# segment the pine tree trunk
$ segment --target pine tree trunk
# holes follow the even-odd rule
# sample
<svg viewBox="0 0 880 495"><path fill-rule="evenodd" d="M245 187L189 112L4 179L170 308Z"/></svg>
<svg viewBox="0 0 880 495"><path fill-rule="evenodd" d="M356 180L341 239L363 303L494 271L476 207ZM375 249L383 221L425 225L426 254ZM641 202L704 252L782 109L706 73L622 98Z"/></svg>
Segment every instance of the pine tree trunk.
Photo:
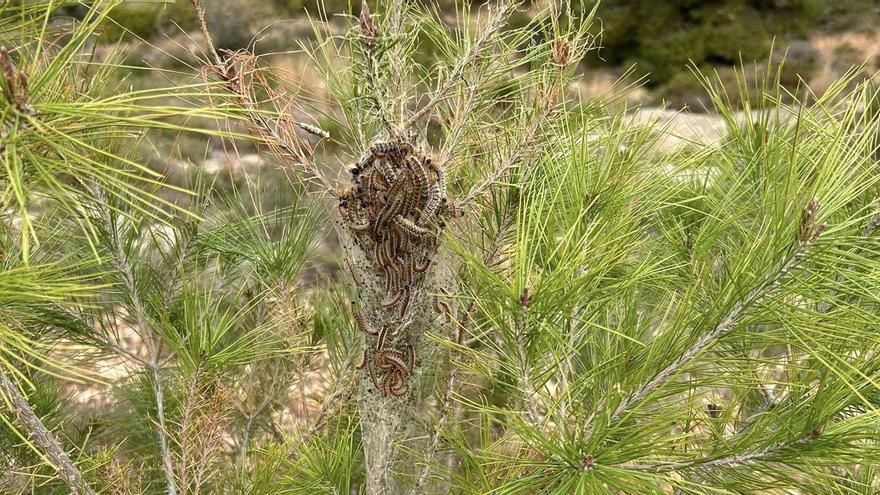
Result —
<svg viewBox="0 0 880 495"><path fill-rule="evenodd" d="M79 471L64 449L36 414L16 385L11 381L6 373L0 371L0 385L10 401L12 408L12 412L16 421L24 430L30 439L44 456L57 468L58 474L75 495L91 495L95 493L85 484Z"/></svg>
<svg viewBox="0 0 880 495"><path fill-rule="evenodd" d="M384 277L372 269L367 256L344 229L339 228L344 257L350 265L360 298L354 302L367 325L372 329L390 328L385 347L404 349L411 345L414 352L413 371L408 378L407 389L401 396L388 395L376 386L367 365L360 372L358 401L365 458L367 495L395 495L409 493L420 473L419 461L425 458L430 445L432 418L435 411L434 389L438 372L449 363L442 362L439 346L424 336L429 332L446 336L450 331L448 309L454 310L453 301L437 298L454 291L454 273L448 256L437 254L421 281L413 287L411 299L402 316L399 306L388 308L381 305L388 297L384 289ZM377 342L377 336L364 333L365 360L374 359Z"/></svg>

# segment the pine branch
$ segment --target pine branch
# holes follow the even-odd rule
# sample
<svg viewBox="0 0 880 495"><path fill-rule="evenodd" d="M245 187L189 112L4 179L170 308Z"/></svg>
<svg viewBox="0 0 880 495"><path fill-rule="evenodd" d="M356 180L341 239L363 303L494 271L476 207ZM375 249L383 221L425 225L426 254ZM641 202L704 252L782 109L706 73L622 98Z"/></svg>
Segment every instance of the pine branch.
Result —
<svg viewBox="0 0 880 495"><path fill-rule="evenodd" d="M563 84L568 79L567 72L583 55L589 37L584 38L582 32L570 39L566 36L558 36L552 40L548 79L545 85L535 90L535 115L530 124L520 131L518 140L511 150L482 181L472 187L464 197L457 201L457 208L465 208L471 205L476 199L485 194L513 168L539 154L543 148L540 143L543 129L551 124L555 115L565 113L560 111L561 103L564 103ZM528 180L533 167L524 167L520 178L523 183ZM589 17L590 18L595 14L597 3ZM554 23L558 20L554 15L551 19Z"/></svg>
<svg viewBox="0 0 880 495"><path fill-rule="evenodd" d="M865 226L860 234L862 238L866 239L872 237L880 227L880 212L877 212L872 216L870 220ZM833 307L832 301L824 300L819 303L818 311L821 313L828 313ZM834 278L835 282L839 284L844 281L844 276L842 273L838 273ZM828 299L833 299L836 295L836 291L832 290L828 294Z"/></svg>
<svg viewBox="0 0 880 495"><path fill-rule="evenodd" d="M439 404L441 413L437 420L428 450L426 459L415 484L410 492L410 495L420 495L429 478L434 458L439 450L442 433L452 411L451 402L457 380L458 368L454 363L453 356L449 356L451 365L447 380L445 392ZM510 225L511 211L514 209L509 207L502 218L501 225L492 241L492 248L483 255L483 262L490 266L500 251L506 230ZM469 346L471 343L464 343L464 336L471 327L476 309L476 303L472 299L459 320L455 338L455 344Z"/></svg>
<svg viewBox="0 0 880 495"><path fill-rule="evenodd" d="M559 413L565 429L568 430L570 424L568 420L569 404L571 397L569 393L573 368L572 363L572 355L577 347L577 339L578 335L574 327L575 322L579 321L581 309L580 305L573 307L569 320L569 337L565 351L565 354L560 366L560 379L559 383L560 389L559 394L561 398L559 405ZM578 268L576 273L577 277L582 277L588 270L587 264L582 264ZM588 246L586 241L583 249L587 252Z"/></svg>
<svg viewBox="0 0 880 495"><path fill-rule="evenodd" d="M446 385L446 389L440 403L441 413L436 422L435 429L427 453L427 457L424 465L420 472L417 480L409 495L420 495L423 491L424 487L427 483L431 473L431 466L436 455L439 450L442 434L452 410L451 401L456 385L456 380L458 371L458 367L453 365L450 370Z"/></svg>
<svg viewBox="0 0 880 495"><path fill-rule="evenodd" d="M789 441L776 444L748 452L734 454L718 458L697 459L688 461L660 463L626 463L614 465L619 468L637 471L644 471L657 473L687 470L703 470L720 469L740 466L764 460L786 449L797 446L810 444L820 437L820 433L813 431Z"/></svg>
<svg viewBox="0 0 880 495"><path fill-rule="evenodd" d="M389 73L397 76L389 79L386 84L389 94L390 100L394 102L395 106L392 110L395 118L395 127L391 131L393 136L397 134L398 127L403 120L404 106L404 91L405 77L408 73L404 54L399 48L401 44L395 43L389 49L390 55L389 60L390 66ZM405 0L392 0L388 6L388 16L389 16L387 37L391 39L404 37L404 14L407 8Z"/></svg>
<svg viewBox="0 0 880 495"><path fill-rule="evenodd" d="M381 62L383 58L390 59L390 64L395 65L401 62L400 57L383 57L383 52L379 50L380 34L371 14L366 0L363 0L358 20L359 38L364 67L363 76L366 88L366 98L382 125L391 137L396 139L400 137L400 133L392 120L394 110L387 108L386 102L392 100L382 83ZM393 31L395 25L399 30L400 12L392 12L391 26ZM398 70L393 69L389 72L396 74L403 74ZM395 10L402 8L399 4Z"/></svg>
<svg viewBox="0 0 880 495"><path fill-rule="evenodd" d="M503 241L513 223L514 216L519 206L518 197L505 204L504 212L498 223L499 226L492 242L492 248L483 256L483 263L488 267L492 267L497 261L503 245ZM489 332L484 333L470 337L469 339L463 340L465 346L469 347L486 336ZM472 300L467 314L469 323L471 321L474 309L474 304Z"/></svg>
<svg viewBox="0 0 880 495"><path fill-rule="evenodd" d="M720 337L733 328L745 311L767 295L769 289L775 288L778 283L778 277L786 275L805 258L808 249L816 238L812 238L805 242L779 265L772 274L740 300L733 307L714 328L702 336L688 349L656 375L649 381L639 387L620 402L607 419L607 424L613 423L633 405L637 403L676 375L678 371L712 344ZM605 409L606 401L604 397L597 405L585 423L590 426L595 420L598 413ZM589 441L592 431L591 427L585 437L585 443Z"/></svg>
<svg viewBox="0 0 880 495"><path fill-rule="evenodd" d="M153 361L150 368L153 385L154 397L156 402L158 426L156 430L159 442L160 452L162 459L163 470L166 478L167 495L177 495L177 491L176 482L174 474L174 467L167 439L167 428L164 407L164 391L158 367Z"/></svg>
<svg viewBox="0 0 880 495"><path fill-rule="evenodd" d="M46 456L56 470L58 474L75 495L91 495L95 493L83 480L82 475L67 453L56 439L36 414L16 385L4 371L0 371L0 385L8 398L16 421L24 428L30 438L40 450L40 453Z"/></svg>
<svg viewBox="0 0 880 495"><path fill-rule="evenodd" d="M525 345L526 334L527 330L526 325L526 313L530 298L528 288L525 288L520 297L520 308L515 317L516 345L516 356L520 373L519 379L522 395L522 401L526 408L526 418L531 425L536 428L540 428L540 424L539 420L540 416L537 403L536 391L529 375L529 363Z"/></svg>
<svg viewBox="0 0 880 495"><path fill-rule="evenodd" d="M421 494L430 477L432 463L439 449L442 433L452 411L451 402L456 385L458 367L451 363L444 394L439 403L440 412L427 452L427 456L415 484L410 492L410 495L417 495ZM459 328L456 334L455 343L460 345L464 332L470 325L475 308L475 304L471 302L465 311L459 324ZM454 362L451 355L450 363Z"/></svg>
<svg viewBox="0 0 880 495"><path fill-rule="evenodd" d="M441 167L446 167L448 163L452 158L453 154L460 145L466 130L475 110L475 105L478 81L472 80L467 83L467 88L465 92L463 105L456 109L454 120L450 126L451 130L446 136L440 152L438 154L437 164Z"/></svg>
<svg viewBox="0 0 880 495"><path fill-rule="evenodd" d="M201 32L208 46L208 53L213 59L217 67L222 67L224 64L223 60L216 49L211 35L207 27L205 16L205 11L200 0L191 0L193 6L195 11Z"/></svg>
<svg viewBox="0 0 880 495"><path fill-rule="evenodd" d="M428 102L407 119L403 125L403 129L408 129L431 111L437 105L446 98L457 82L463 77L465 70L475 64L488 48L492 47L491 42L504 26L507 20L519 3L501 0L496 7L488 6L490 16L480 33L470 46L465 54L459 58L453 68L430 98Z"/></svg>
<svg viewBox="0 0 880 495"><path fill-rule="evenodd" d="M345 386L336 388L333 393L325 397L320 410L317 416L312 423L303 434L299 441L300 446L306 444L317 434L331 421L342 412L344 408L340 407L348 403L352 396L356 383L353 374L350 380Z"/></svg>
<svg viewBox="0 0 880 495"><path fill-rule="evenodd" d="M880 227L880 212L874 214L869 224L865 228L862 233L862 237L868 238L873 236L877 231Z"/></svg>
<svg viewBox="0 0 880 495"><path fill-rule="evenodd" d="M140 334L146 343L149 357L147 363L153 385L154 398L156 402L158 426L156 430L168 495L177 495L177 488L174 475L174 467L167 437L167 428L164 407L164 390L160 374L160 343L156 342L156 334L148 323L148 317L136 286L133 267L119 237L118 225L111 213L110 207L102 190L96 186L91 186L89 190L98 203L101 215L109 234L114 250L113 263L120 276L131 303L131 311Z"/></svg>
<svg viewBox="0 0 880 495"><path fill-rule="evenodd" d="M478 198L488 193L491 188L507 173L515 167L531 158L539 151L537 144L540 138L541 131L554 110L554 105L549 101L544 103L538 114L532 121L529 126L522 130L519 138L511 150L484 179L472 187L464 197L457 201L457 208L464 208L470 205ZM524 173L524 177L528 174Z"/></svg>
<svg viewBox="0 0 880 495"><path fill-rule="evenodd" d="M222 58L217 52L205 20L205 12L200 0L191 1L214 63L205 66L226 84L226 88L238 101L248 118L252 129L273 151L279 158L290 161L301 169L303 182L316 182L322 193L336 197L336 188L324 175L305 149L305 143L297 138L295 129L302 126L286 118L276 119L270 123L251 95L249 84L245 82L245 76L257 77L259 88L269 94L272 101L282 99L282 95L276 94L269 83L256 75L255 57L252 53L239 51ZM237 63L242 67L236 68Z"/></svg>

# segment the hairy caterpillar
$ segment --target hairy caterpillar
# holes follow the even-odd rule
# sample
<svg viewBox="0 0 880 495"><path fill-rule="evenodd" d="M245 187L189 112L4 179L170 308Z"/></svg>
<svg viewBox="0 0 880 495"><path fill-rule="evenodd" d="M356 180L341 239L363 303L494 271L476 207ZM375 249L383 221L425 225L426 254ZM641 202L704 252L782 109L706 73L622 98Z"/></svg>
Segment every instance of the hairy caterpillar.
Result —
<svg viewBox="0 0 880 495"><path fill-rule="evenodd" d="M363 271L371 270L374 277L361 279L360 288L371 293L366 300L373 301L376 328L370 328L363 315L357 314L359 328L375 338L368 347L361 368L366 367L373 385L385 396L400 396L407 392L409 378L412 374L415 358L413 343L408 341L408 334L396 335L394 327L406 317L415 301L421 301L420 287L437 251L439 231L443 228L444 215L450 211L446 195L446 179L442 168L432 162L418 145L417 136L411 135L406 138L375 142L364 151L358 161L350 168L352 187L340 200L340 212L349 232L366 257L366 266L349 267ZM426 299L427 303L451 319L449 306L442 301Z"/></svg>
<svg viewBox="0 0 880 495"><path fill-rule="evenodd" d="M412 236L419 237L426 236L429 232L426 228L419 226L410 220L399 215L396 215L394 219L395 224L403 230Z"/></svg>
<svg viewBox="0 0 880 495"><path fill-rule="evenodd" d="M330 138L330 133L327 131L317 126L310 124L302 122L294 122L298 127L307 132L314 135L325 139Z"/></svg>
<svg viewBox="0 0 880 495"><path fill-rule="evenodd" d="M381 351L383 350L389 327L386 325L377 333L376 347L376 351Z"/></svg>
<svg viewBox="0 0 880 495"><path fill-rule="evenodd" d="M388 142L376 142L370 147L370 151L373 156L377 158L384 158L396 148L395 144Z"/></svg>
<svg viewBox="0 0 880 495"><path fill-rule="evenodd" d="M400 316L402 317L405 315L409 305L411 297L411 290L408 284L402 289L401 293L403 294L402 299L403 301L401 305Z"/></svg>
<svg viewBox="0 0 880 495"><path fill-rule="evenodd" d="M377 332L372 329L366 321L362 313L358 310L356 306L352 302L352 310L355 322L360 330L369 335L377 335Z"/></svg>

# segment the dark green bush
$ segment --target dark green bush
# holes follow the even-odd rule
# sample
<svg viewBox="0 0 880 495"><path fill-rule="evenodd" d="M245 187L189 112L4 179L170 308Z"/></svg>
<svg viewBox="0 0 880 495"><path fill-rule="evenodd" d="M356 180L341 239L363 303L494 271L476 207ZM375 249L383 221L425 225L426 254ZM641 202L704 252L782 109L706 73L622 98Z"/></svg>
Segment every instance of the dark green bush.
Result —
<svg viewBox="0 0 880 495"><path fill-rule="evenodd" d="M699 112L710 106L705 97L705 92L700 82L694 75L689 72L679 72L657 90L654 104L664 104L670 108L687 108L692 111ZM732 69L724 68L725 72Z"/></svg>
<svg viewBox="0 0 880 495"><path fill-rule="evenodd" d="M782 68L780 77L782 85L788 88L792 88L797 86L801 79L807 80L812 73L816 70L819 62L819 53L809 42L803 41L794 41L784 50L778 50L773 54L774 62L779 63L784 61Z"/></svg>
<svg viewBox="0 0 880 495"><path fill-rule="evenodd" d="M832 69L836 72L845 72L854 66L858 66L867 62L865 53L849 43L842 43L835 48L832 54Z"/></svg>
<svg viewBox="0 0 880 495"><path fill-rule="evenodd" d="M833 31L870 30L876 29L880 12L880 4L874 0L837 0L824 2L827 4L820 23L823 30Z"/></svg>
<svg viewBox="0 0 880 495"><path fill-rule="evenodd" d="M147 39L154 38L163 26L167 29L173 23L187 30L196 28L197 23L189 0L177 0L167 3L125 3L115 9L110 16L113 22L105 23L102 35L105 41L114 41L120 39L142 38Z"/></svg>
<svg viewBox="0 0 880 495"><path fill-rule="evenodd" d="M753 63L746 63L742 66L713 66L706 64L699 68L703 74L713 74L716 81L724 89L730 104L738 108L743 102L741 98L746 94L739 89L744 83L753 95L761 90L759 80L755 80L754 75L767 73L777 77L781 86L794 93L818 66L818 51L806 41L797 41L786 49L774 51L767 59ZM711 107L702 83L691 70L687 70L677 73L667 82L655 89L654 94L655 104L663 103L671 108L687 108L692 111L699 112ZM790 95L782 92L781 97L786 100Z"/></svg>
<svg viewBox="0 0 880 495"><path fill-rule="evenodd" d="M600 7L599 14L603 21L603 50L599 53L603 60L612 64L624 64L637 63L639 70L650 74L650 85L659 86L671 83L679 87L690 60L698 66L733 66L741 61L748 62L767 58L775 37L778 45L804 35L820 18L827 9L823 0L724 0L720 1L678 0L659 3L652 0L609 0Z"/></svg>

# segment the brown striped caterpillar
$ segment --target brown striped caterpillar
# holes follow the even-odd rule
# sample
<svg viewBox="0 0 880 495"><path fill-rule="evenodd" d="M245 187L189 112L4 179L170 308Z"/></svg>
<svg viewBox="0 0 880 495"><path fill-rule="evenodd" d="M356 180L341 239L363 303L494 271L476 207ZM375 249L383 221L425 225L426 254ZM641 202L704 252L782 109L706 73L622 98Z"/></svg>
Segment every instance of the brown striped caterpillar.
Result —
<svg viewBox="0 0 880 495"><path fill-rule="evenodd" d="M404 231L412 236L419 237L426 236L429 232L427 229L419 226L410 220L399 215L394 217L394 223Z"/></svg>
<svg viewBox="0 0 880 495"><path fill-rule="evenodd" d="M363 315L353 302L352 305L352 310L355 322L360 330L369 335L376 335L379 333L372 329L366 321Z"/></svg>
<svg viewBox="0 0 880 495"><path fill-rule="evenodd" d="M395 369L402 374L408 374L407 364L402 359L403 353L394 349L384 349L378 353L378 358L380 369Z"/></svg>
<svg viewBox="0 0 880 495"><path fill-rule="evenodd" d="M389 327L386 325L384 325L377 335L376 344L376 351L381 351L383 350Z"/></svg>
<svg viewBox="0 0 880 495"><path fill-rule="evenodd" d="M372 155L376 158L386 158L390 154L397 151L398 147L394 143L388 142L376 142L370 147L370 151Z"/></svg>
<svg viewBox="0 0 880 495"><path fill-rule="evenodd" d="M382 390L382 388L379 383L376 376L376 372L374 370L375 365L373 360L367 360L367 366L368 374L371 381L376 388Z"/></svg>
<svg viewBox="0 0 880 495"><path fill-rule="evenodd" d="M390 387L389 390L390 394L397 397L403 396L406 392L407 388L405 381L404 382L402 378L399 382L400 387L394 386Z"/></svg>
<svg viewBox="0 0 880 495"><path fill-rule="evenodd" d="M416 189L417 194L421 197L426 196L428 185L428 178L420 160L414 156L408 156L406 160L407 169L411 176Z"/></svg>
<svg viewBox="0 0 880 495"><path fill-rule="evenodd" d="M398 269L400 277L401 286L406 287L411 286L413 278L413 273L411 269L411 265L398 257L396 265L399 267Z"/></svg>
<svg viewBox="0 0 880 495"><path fill-rule="evenodd" d="M350 267L373 272L373 276L360 279L359 288L373 294L367 299L375 302L375 316L386 324L375 329L369 327L362 314L356 315L359 327L371 336L364 364L374 386L385 396L399 396L406 393L415 358L412 343L406 340L408 335L395 330L396 322L403 321L411 309L411 305L421 297L419 289L437 251L439 233L443 226L444 214L449 212L444 171L430 160L418 145L417 135L372 143L351 170L352 187L340 201L340 208L346 229L367 258L367 266ZM449 305L435 299L426 301L449 318Z"/></svg>
<svg viewBox="0 0 880 495"><path fill-rule="evenodd" d="M431 262L430 256L424 256L425 265L419 265L415 257L411 260L411 264L413 272L418 273L422 273L426 271L429 267Z"/></svg>
<svg viewBox="0 0 880 495"><path fill-rule="evenodd" d="M410 343L407 344L408 350L408 355L407 366L408 373L412 373L414 368L415 352L414 346Z"/></svg>
<svg viewBox="0 0 880 495"><path fill-rule="evenodd" d="M402 295L403 293L400 314L401 317L405 316L407 310L410 302L411 296L411 290L408 284L401 291Z"/></svg>
<svg viewBox="0 0 880 495"><path fill-rule="evenodd" d="M403 195L397 195L380 210L373 228L373 234L375 237L379 237L380 231L385 228L395 215L399 213L404 203Z"/></svg>
<svg viewBox="0 0 880 495"><path fill-rule="evenodd" d="M404 296L404 292L408 293L408 289L402 289L397 292L395 297L389 301L383 301L379 304L384 307L392 307L398 304L402 300ZM407 299L408 301L408 296Z"/></svg>
<svg viewBox="0 0 880 495"><path fill-rule="evenodd" d="M424 218L428 219L428 222L435 215L441 202L440 188L437 183L431 186L428 191L428 198L425 204L422 214Z"/></svg>
<svg viewBox="0 0 880 495"><path fill-rule="evenodd" d="M406 382L407 378L412 374L414 366L414 347L410 344L406 344L406 352L391 348L384 347L384 335L382 347L378 348L373 359L369 359L367 354L364 362L373 385L386 396L402 396L408 388ZM404 360L404 353L407 358Z"/></svg>
<svg viewBox="0 0 880 495"><path fill-rule="evenodd" d="M360 364L356 365L356 370L360 370L364 368L367 364L368 358L368 352L367 348L364 348L362 358Z"/></svg>

